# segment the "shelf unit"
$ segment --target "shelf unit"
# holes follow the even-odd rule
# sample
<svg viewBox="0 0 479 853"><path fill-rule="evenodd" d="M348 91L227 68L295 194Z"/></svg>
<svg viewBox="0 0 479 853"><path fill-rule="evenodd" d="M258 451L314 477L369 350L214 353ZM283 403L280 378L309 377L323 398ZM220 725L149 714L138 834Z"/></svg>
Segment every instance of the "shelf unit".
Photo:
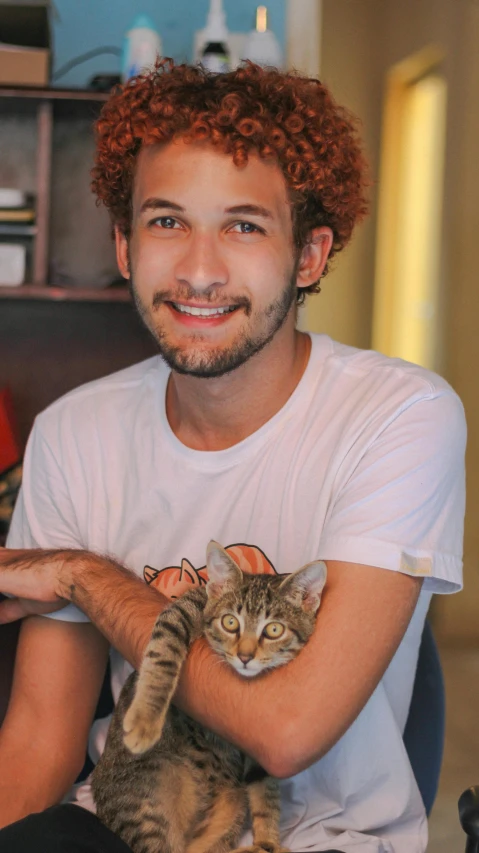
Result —
<svg viewBox="0 0 479 853"><path fill-rule="evenodd" d="M127 287L111 287L100 289L76 287L67 288L48 285L48 265L52 150L53 108L69 102L102 103L108 99L108 93L87 90L0 86L0 99L27 99L36 103L37 143L36 168L36 220L34 225L0 226L0 236L34 236L32 282L15 287L0 286L0 299L23 299L65 301L124 302L130 299Z"/></svg>
<svg viewBox="0 0 479 853"><path fill-rule="evenodd" d="M83 301L96 302L129 302L131 297L127 287L90 288L72 287L65 288L47 284L36 285L32 284L24 284L17 287L13 286L0 286L0 299L24 300L26 299L77 302Z"/></svg>

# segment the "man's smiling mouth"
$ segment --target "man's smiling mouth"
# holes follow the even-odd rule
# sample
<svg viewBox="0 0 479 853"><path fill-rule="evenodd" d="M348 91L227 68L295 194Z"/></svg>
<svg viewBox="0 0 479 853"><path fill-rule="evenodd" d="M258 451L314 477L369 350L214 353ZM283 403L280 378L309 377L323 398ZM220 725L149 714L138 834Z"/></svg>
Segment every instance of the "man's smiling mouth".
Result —
<svg viewBox="0 0 479 853"><path fill-rule="evenodd" d="M174 302L169 303L177 312L193 316L212 318L210 317L215 317L230 313L236 310L238 306L219 306L211 308L203 307L190 306Z"/></svg>

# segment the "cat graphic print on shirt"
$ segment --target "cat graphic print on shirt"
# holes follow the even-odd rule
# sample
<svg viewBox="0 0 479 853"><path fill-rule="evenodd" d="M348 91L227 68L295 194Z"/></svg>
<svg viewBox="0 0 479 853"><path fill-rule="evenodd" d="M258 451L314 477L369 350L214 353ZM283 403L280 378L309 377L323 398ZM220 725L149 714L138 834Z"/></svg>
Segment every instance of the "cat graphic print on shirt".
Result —
<svg viewBox="0 0 479 853"><path fill-rule="evenodd" d="M195 587L205 586L208 580L208 575L206 565L196 569L188 559L183 558L179 566L169 566L160 570L154 568L148 565L144 567L143 575L145 582L169 599L173 600ZM260 548L242 543L227 546L225 549L242 571L252 574L278 574L271 562Z"/></svg>

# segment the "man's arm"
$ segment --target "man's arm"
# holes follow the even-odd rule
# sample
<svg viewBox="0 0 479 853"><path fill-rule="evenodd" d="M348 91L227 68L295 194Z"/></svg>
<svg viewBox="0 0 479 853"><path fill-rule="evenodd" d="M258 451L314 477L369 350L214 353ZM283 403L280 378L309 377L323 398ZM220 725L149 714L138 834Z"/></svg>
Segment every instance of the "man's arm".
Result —
<svg viewBox="0 0 479 853"><path fill-rule="evenodd" d="M6 717L0 731L0 827L15 821L32 812L39 811L61 800L75 780L83 765L88 734L104 676L108 653L108 643L93 625L54 621L33 615L23 621L18 644L12 693Z"/></svg>
<svg viewBox="0 0 479 853"><path fill-rule="evenodd" d="M314 634L295 660L263 677L246 681L236 674L226 665L219 667L216 657L203 640L198 642L187 659L175 701L185 711L256 758L271 774L280 778L292 776L314 763L332 747L353 722L375 689L393 656L407 628L421 589L422 579L374 567L340 562L328 561L328 581L323 593Z"/></svg>
<svg viewBox="0 0 479 853"><path fill-rule="evenodd" d="M374 567L328 560L328 580L319 612L315 633L295 661L256 680L245 682L226 665L219 665L216 655L200 640L189 655L175 702L191 715L252 755L272 774L280 777L293 775L311 764L332 747L357 716L380 680L403 636L415 607L421 586L421 579ZM14 594L26 589L27 577L23 580L18 561L24 560L33 572L38 596L43 600L63 597L74 601L92 620L124 657L138 668L157 614L164 605L165 599L134 576L109 561L79 552L54 552L49 561L41 552L18 552L16 567L6 568L7 557L0 554L0 587ZM46 585L53 584L48 596ZM11 606L4 602L0 608Z"/></svg>

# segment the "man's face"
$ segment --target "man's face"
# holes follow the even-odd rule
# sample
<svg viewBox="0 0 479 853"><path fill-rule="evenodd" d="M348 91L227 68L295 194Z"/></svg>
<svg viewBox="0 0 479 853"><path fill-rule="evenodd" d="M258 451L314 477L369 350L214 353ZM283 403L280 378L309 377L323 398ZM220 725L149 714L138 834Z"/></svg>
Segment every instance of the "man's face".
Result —
<svg viewBox="0 0 479 853"><path fill-rule="evenodd" d="M133 293L143 320L154 336L167 363L176 371L204 377L221 375L236 368L265 346L285 323L294 328L297 260L293 248L291 214L285 182L280 168L251 154L246 167L238 168L229 156L204 143L187 144L180 140L165 146L144 146L139 156L135 178L131 235L128 247L124 237L117 235L120 256L128 254Z"/></svg>

